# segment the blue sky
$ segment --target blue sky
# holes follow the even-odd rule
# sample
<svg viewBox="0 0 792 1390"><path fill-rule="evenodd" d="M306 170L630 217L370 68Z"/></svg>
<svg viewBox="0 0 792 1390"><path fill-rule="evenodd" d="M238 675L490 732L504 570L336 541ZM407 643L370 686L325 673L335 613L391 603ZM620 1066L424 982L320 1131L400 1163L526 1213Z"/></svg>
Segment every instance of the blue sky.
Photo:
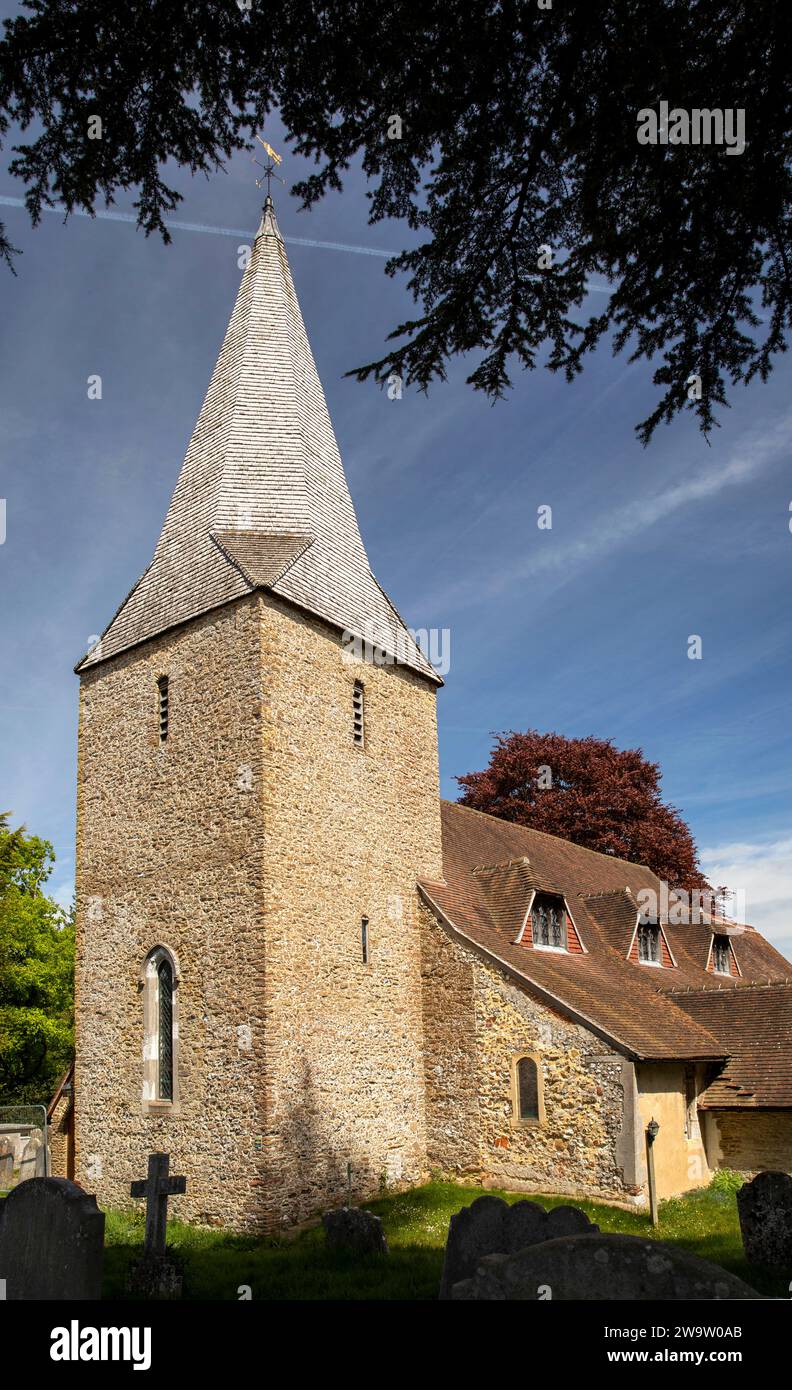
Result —
<svg viewBox="0 0 792 1390"><path fill-rule="evenodd" d="M655 402L648 369L600 351L573 387L544 373L515 374L512 394L495 408L464 384L465 363L454 364L448 383L392 401L375 386L343 379L344 370L381 355L385 333L411 311L403 283L386 279L381 258L288 243L291 266L373 569L411 626L451 629L451 668L438 700L443 793L456 797L455 775L486 765L493 731L529 728L612 737L619 746L639 746L664 769L664 794L689 821L712 879L746 891L748 915L792 960L792 806L790 791L792 401L790 366L784 363L767 384L739 391L709 447L689 417L663 428L645 451L632 431ZM124 223L47 215L34 233L21 209L0 209L19 248L18 278L0 270L0 497L7 500L7 536L0 550L2 665L0 672L0 808L54 842L58 858L52 887L67 900L73 884L77 682L71 668L149 561L239 284L238 238L176 231L169 249ZM400 226L367 227L363 180L353 174L342 195L333 194L308 215L282 189L275 197L283 235L398 249L407 235ZM255 231L261 201L248 155L208 181L173 175L185 195L177 219ZM88 400L87 377L102 375L103 400ZM537 528L537 507L553 507L553 530ZM702 637L703 660L686 656L691 634ZM22 188L0 176L0 195L20 197ZM303 167L288 155L283 170L292 182Z"/></svg>

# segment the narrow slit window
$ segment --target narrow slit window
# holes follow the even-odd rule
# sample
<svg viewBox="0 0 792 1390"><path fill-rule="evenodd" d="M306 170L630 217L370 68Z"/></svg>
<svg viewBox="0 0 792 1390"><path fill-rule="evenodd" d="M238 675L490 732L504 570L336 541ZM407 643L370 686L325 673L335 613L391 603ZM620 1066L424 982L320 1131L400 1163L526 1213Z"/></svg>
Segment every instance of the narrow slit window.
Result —
<svg viewBox="0 0 792 1390"><path fill-rule="evenodd" d="M169 681L167 676L162 676L157 680L158 692L158 708L159 738L161 743L167 740L169 723Z"/></svg>
<svg viewBox="0 0 792 1390"><path fill-rule="evenodd" d="M179 972L173 956L165 946L160 945L154 948L146 958L138 980L143 997L143 1067L142 1106L144 1114L159 1113L179 1104L178 1013L178 990Z"/></svg>
<svg viewBox="0 0 792 1390"><path fill-rule="evenodd" d="M531 1057L522 1057L517 1061L516 1068L517 1094L517 1117L520 1122L534 1122L540 1119L539 1093L540 1085L539 1069L536 1060Z"/></svg>
<svg viewBox="0 0 792 1390"><path fill-rule="evenodd" d="M353 741L356 746L363 747L364 741L364 688L362 682L356 680L353 690Z"/></svg>
<svg viewBox="0 0 792 1390"><path fill-rule="evenodd" d="M173 972L169 961L164 957L157 966L158 1040L158 1062L157 1095L160 1100L173 1100Z"/></svg>
<svg viewBox="0 0 792 1390"><path fill-rule="evenodd" d="M369 942L369 920L366 916L361 919L361 948L363 964L367 965L370 963Z"/></svg>

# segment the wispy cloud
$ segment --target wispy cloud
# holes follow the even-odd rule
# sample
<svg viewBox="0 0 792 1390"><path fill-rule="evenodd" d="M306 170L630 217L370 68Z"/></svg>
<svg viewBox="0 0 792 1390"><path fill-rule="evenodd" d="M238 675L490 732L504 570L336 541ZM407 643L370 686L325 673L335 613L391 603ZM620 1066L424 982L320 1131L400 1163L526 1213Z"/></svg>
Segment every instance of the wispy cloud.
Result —
<svg viewBox="0 0 792 1390"><path fill-rule="evenodd" d="M633 539L687 506L708 499L729 488L747 483L792 446L792 412L767 435L750 435L724 463L716 463L707 470L645 498L641 498L598 520L588 533L579 540L529 557L501 577L505 583L561 568L566 574L581 569L602 556L610 554L614 546Z"/></svg>
<svg viewBox="0 0 792 1390"><path fill-rule="evenodd" d="M792 415L790 411L771 429L746 435L725 462L717 463L664 489L615 509L600 513L577 541L565 539L563 545L549 544L528 554L522 553L518 560L482 577L476 574L444 594L444 601L457 603L487 600L519 583L545 576L557 576L565 583L599 560L610 556L614 549L650 530L676 513L725 491L748 483L792 448ZM435 600L436 606L442 606L442 601Z"/></svg>
<svg viewBox="0 0 792 1390"><path fill-rule="evenodd" d="M745 919L755 926L785 954L792 956L792 835L765 843L735 842L703 848L700 855L702 866L711 883L726 884L732 889L745 894Z"/></svg>

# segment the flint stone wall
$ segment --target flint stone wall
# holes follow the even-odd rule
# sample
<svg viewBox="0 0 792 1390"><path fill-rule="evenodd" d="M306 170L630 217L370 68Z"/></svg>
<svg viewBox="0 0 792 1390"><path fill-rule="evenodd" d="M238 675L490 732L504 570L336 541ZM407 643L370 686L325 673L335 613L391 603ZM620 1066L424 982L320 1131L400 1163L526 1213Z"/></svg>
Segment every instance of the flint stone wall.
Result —
<svg viewBox="0 0 792 1390"><path fill-rule="evenodd" d="M427 1145L430 1166L448 1175L514 1190L629 1200L638 1194L632 1110L625 1110L625 1088L634 1085L632 1069L590 1031L567 1020L511 982L479 954L439 925L427 906L421 905L423 955L427 1106ZM514 1115L513 1078L514 1059L525 1052L540 1055L543 1079L544 1123L523 1125Z"/></svg>
<svg viewBox="0 0 792 1390"><path fill-rule="evenodd" d="M76 1176L105 1205L129 1205L129 1181L144 1175L149 1151L169 1151L172 1171L187 1174L187 1194L172 1204L173 1214L202 1223L268 1231L295 1225L342 1199L373 1196L383 1179L394 1187L426 1176L420 957L415 881L441 872L435 687L407 669L346 663L339 633L268 595L238 600L88 671L82 676L78 776ZM157 944L169 947L178 960L179 1103L144 1115L140 968ZM352 743L352 691L356 678L365 685L365 747ZM170 720L167 742L159 742L156 680L169 676ZM362 962L360 927L369 917L370 965Z"/></svg>

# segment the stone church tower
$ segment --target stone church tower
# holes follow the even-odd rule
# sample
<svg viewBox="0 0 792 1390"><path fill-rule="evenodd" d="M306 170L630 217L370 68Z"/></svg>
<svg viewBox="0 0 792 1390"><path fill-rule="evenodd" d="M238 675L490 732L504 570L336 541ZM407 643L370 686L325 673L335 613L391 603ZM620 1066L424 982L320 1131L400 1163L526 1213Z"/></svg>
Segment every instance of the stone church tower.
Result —
<svg viewBox="0 0 792 1390"><path fill-rule="evenodd" d="M106 1204L124 1204L152 1149L171 1152L171 1170L189 1177L179 1215L268 1232L297 1223L333 1201L375 1193L380 1181L415 1182L426 1170L420 956L416 880L442 877L435 707L438 680L370 571L277 225L269 198L220 353L152 560L98 643L80 663L76 1125L76 1177ZM363 660L350 635L377 640L377 660Z"/></svg>

